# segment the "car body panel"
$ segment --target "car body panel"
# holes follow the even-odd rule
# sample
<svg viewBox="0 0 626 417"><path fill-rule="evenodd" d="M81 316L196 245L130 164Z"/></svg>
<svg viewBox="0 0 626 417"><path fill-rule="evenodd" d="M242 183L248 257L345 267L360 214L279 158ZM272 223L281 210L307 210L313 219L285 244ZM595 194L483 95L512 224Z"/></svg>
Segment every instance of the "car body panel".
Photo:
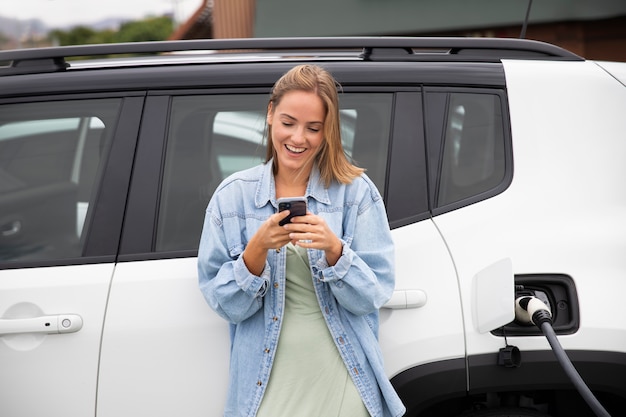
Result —
<svg viewBox="0 0 626 417"><path fill-rule="evenodd" d="M438 360L446 360L465 356L463 320L455 269L447 247L432 220L428 219L420 222L393 230L392 235L396 244L396 291L420 290L425 293L426 303L420 308L394 309L383 308L380 313L380 341L385 359L385 366L390 377L412 367Z"/></svg>
<svg viewBox="0 0 626 417"><path fill-rule="evenodd" d="M20 320L43 316L53 316L61 314L73 314L82 317L82 328L76 332L64 334L26 333L0 335L0 366L2 373L0 380L0 410L3 415L18 417L22 416L49 415L52 409L55 415L72 416L94 415L101 338L110 282L114 271L114 265L110 263L29 269L9 269L0 271L0 320Z"/></svg>
<svg viewBox="0 0 626 417"><path fill-rule="evenodd" d="M502 194L459 210L437 216L435 220L450 249L458 272L466 321L468 356L496 350L505 345L502 338L478 334L471 319L471 278L481 267L501 257L510 257L516 274L539 273L563 273L574 277L585 318L585 329L574 335L563 337L563 344L570 349L593 349L599 336L619 343L606 345L607 349L623 351L626 347L626 333L616 330L623 322L617 314L606 315L603 304L617 305L626 285L623 274L626 262L614 249L626 246L626 191L603 179L626 177L626 168L622 160L626 150L626 142L620 137L626 129L626 119L620 116L626 106L626 90L590 62L568 64L566 72L564 63L506 61L505 66L513 135L515 170L512 185ZM521 348L534 350L549 348L544 338L533 337L515 342ZM610 286L600 288L595 285L598 274ZM597 212L594 204L603 201L602 208ZM601 126L590 120L605 120ZM589 164L598 167L590 171Z"/></svg>
<svg viewBox="0 0 626 417"><path fill-rule="evenodd" d="M98 388L98 417L129 415L169 416L174 415L197 416L219 415L225 402L228 376L229 334L228 324L209 308L198 289L196 258L173 259L118 263L112 287L103 337Z"/></svg>

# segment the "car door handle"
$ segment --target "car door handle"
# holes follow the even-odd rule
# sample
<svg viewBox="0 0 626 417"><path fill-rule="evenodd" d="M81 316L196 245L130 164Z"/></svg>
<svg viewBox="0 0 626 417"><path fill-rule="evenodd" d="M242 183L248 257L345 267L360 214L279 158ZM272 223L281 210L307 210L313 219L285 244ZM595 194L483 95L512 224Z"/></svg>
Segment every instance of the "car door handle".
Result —
<svg viewBox="0 0 626 417"><path fill-rule="evenodd" d="M422 290L416 289L409 289L405 290L395 290L391 298L382 308L395 309L404 309L417 308L421 307L425 305L427 301L427 297L426 293Z"/></svg>
<svg viewBox="0 0 626 417"><path fill-rule="evenodd" d="M22 225L21 221L19 220L14 220L5 223L0 226L0 234L4 237L8 237L13 236L17 234L21 231Z"/></svg>
<svg viewBox="0 0 626 417"><path fill-rule="evenodd" d="M76 314L62 314L60 315L54 315L17 319L0 319L0 335L6 335L24 333L45 333L49 334L70 333L77 332L82 328L83 322L82 317Z"/></svg>

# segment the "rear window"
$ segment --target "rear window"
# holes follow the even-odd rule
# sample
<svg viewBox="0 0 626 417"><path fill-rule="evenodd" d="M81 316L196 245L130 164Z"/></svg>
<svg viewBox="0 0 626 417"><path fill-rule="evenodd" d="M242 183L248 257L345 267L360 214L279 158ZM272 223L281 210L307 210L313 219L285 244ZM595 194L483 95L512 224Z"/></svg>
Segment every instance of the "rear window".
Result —
<svg viewBox="0 0 626 417"><path fill-rule="evenodd" d="M427 101L431 117L429 121L429 142L431 149L431 157L436 158L433 165L439 168L436 178L436 192L434 198L436 207L455 205L462 202L468 203L497 194L504 187L511 173L510 145L504 118L502 98L499 94L486 92L445 92L440 93L429 93Z"/></svg>

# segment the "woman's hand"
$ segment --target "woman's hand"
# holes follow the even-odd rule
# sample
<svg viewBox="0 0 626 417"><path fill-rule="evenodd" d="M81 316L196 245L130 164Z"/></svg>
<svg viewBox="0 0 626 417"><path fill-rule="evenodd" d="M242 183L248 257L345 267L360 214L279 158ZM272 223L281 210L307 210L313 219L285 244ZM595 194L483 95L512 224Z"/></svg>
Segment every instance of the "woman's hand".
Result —
<svg viewBox="0 0 626 417"><path fill-rule="evenodd" d="M271 216L266 220L252 237L248 243L242 255L247 268L254 275L260 276L264 270L268 250L281 248L291 240L289 233L284 226L280 226L279 222L289 215L289 211L285 210Z"/></svg>
<svg viewBox="0 0 626 417"><path fill-rule="evenodd" d="M342 253L342 242L334 233L327 224L323 218L308 211L306 215L292 218L291 223L282 226L289 232L288 236L293 244L306 248L322 250L325 252L327 262L331 266L335 265Z"/></svg>

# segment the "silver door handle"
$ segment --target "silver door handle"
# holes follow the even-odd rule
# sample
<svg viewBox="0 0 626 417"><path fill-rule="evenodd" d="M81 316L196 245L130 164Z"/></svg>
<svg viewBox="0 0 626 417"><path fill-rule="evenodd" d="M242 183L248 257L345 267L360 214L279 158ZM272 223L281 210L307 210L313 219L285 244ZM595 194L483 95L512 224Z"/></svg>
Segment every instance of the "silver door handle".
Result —
<svg viewBox="0 0 626 417"><path fill-rule="evenodd" d="M15 235L19 233L22 227L22 224L20 220L13 220L15 221L8 222L0 226L1 234L3 237L7 237Z"/></svg>
<svg viewBox="0 0 626 417"><path fill-rule="evenodd" d="M45 333L49 334L70 333L77 332L82 328L83 322L82 317L76 314L63 314L59 315L41 316L40 317L17 319L0 319L0 335L6 335L24 333Z"/></svg>
<svg viewBox="0 0 626 417"><path fill-rule="evenodd" d="M426 293L422 290L416 289L409 289L405 290L395 290L391 298L382 308L395 309L402 309L417 308L421 307L425 305L427 301L427 297Z"/></svg>

